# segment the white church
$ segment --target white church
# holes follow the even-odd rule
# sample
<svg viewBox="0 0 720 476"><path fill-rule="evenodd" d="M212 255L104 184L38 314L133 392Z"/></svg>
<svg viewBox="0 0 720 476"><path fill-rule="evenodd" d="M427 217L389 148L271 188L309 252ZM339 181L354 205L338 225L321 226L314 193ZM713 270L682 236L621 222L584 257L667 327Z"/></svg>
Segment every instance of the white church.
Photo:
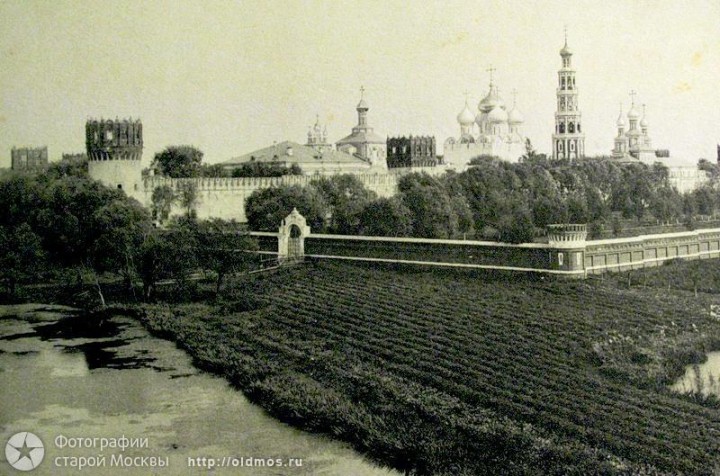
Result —
<svg viewBox="0 0 720 476"><path fill-rule="evenodd" d="M526 139L520 130L524 119L517 107L515 97L509 111L499 92L498 87L492 82L492 67L488 94L479 102L476 114L471 110L466 99L465 106L456 118L460 128L459 137L449 137L444 143L444 163L450 168L461 170L467 167L471 159L483 155L495 156L507 161L516 162L526 152L525 147Z"/></svg>

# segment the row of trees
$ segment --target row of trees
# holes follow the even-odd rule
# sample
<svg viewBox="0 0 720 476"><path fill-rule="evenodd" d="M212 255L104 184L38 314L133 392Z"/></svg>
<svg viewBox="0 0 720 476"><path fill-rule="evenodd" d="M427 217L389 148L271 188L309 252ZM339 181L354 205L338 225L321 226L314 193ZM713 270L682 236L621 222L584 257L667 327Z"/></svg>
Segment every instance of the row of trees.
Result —
<svg viewBox="0 0 720 476"><path fill-rule="evenodd" d="M257 191L247 199L246 212L251 229L275 230L283 217L295 206L305 215L313 229L322 232L387 236L412 236L434 238L479 238L518 243L531 241L551 223L588 223L592 235L598 236L605 228L619 232L621 219L642 223L665 223L682 219L689 224L696 215L714 215L720 208L720 195L714 182L682 196L669 184L667 167L661 164L619 164L608 159L588 159L572 163L552 162L545 157L530 153L519 163L511 163L490 157L480 157L472 161L472 166L464 173L448 173L441 177L432 177L426 174L409 174L399 179L397 196L390 198L379 198L353 176L326 177L315 180L308 187L286 186Z"/></svg>
<svg viewBox="0 0 720 476"><path fill-rule="evenodd" d="M165 229L154 228L150 213L136 201L127 197L122 191L109 188L89 179L82 168L70 169L61 163L54 165L42 174L10 174L0 179L0 276L7 294L14 294L19 283L35 280L40 274L50 278L59 274L67 278L69 272L75 275L79 285L90 276L94 282L100 298L104 302L100 276L106 273L121 277L130 291L134 292L134 282L143 281L143 298L151 298L157 281L171 278L179 288L186 284L191 273L208 270L216 279L216 288L218 292L226 275L253 265L254 255L236 250L253 250L257 245L238 224L219 220L199 221L191 214L172 220Z"/></svg>

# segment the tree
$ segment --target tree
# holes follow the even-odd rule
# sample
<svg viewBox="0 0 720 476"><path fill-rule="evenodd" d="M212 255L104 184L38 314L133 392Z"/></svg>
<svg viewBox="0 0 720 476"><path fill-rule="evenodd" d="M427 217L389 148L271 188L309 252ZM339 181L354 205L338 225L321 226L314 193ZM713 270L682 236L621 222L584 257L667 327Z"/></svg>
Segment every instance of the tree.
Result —
<svg viewBox="0 0 720 476"><path fill-rule="evenodd" d="M269 188L255 191L247 198L245 210L249 229L257 231L277 231L283 219L295 208L305 217L309 226L316 232L323 229L325 220L328 215L328 208L322 196L314 186L302 187L298 185L283 185L278 187Z"/></svg>
<svg viewBox="0 0 720 476"><path fill-rule="evenodd" d="M185 180L180 183L178 187L178 200L181 206L185 211L185 217L196 217L196 208L200 200L196 182L189 180Z"/></svg>
<svg viewBox="0 0 720 476"><path fill-rule="evenodd" d="M138 272L143 283L143 296L145 300L150 300L154 294L158 281L162 279L174 279L176 291L181 292L186 291L192 271L197 269L198 261L197 251L198 247L197 236L193 220L184 219L172 222L166 230L153 229L145 235L139 250L138 265Z"/></svg>
<svg viewBox="0 0 720 476"><path fill-rule="evenodd" d="M412 219L411 212L403 203L400 199L395 197L391 198L381 198L367 203L359 215L359 221L360 225L359 232L362 235L373 236L389 236L393 237L406 236L410 236L412 232Z"/></svg>
<svg viewBox="0 0 720 476"><path fill-rule="evenodd" d="M203 159L203 152L192 146L182 145L180 146L169 146L161 152L156 154L153 161L153 166L157 167L163 175L173 178L194 178L200 176L202 157Z"/></svg>
<svg viewBox="0 0 720 476"><path fill-rule="evenodd" d="M434 178L425 173L420 174L414 173L402 177L398 183L399 196L403 203L411 212L413 227L413 236L439 239L455 237L461 234L458 215L453 202L443 184Z"/></svg>
<svg viewBox="0 0 720 476"><path fill-rule="evenodd" d="M90 263L96 272L112 272L121 276L125 282L128 290L133 291L132 283L137 273L136 263L138 254L146 235L151 232L152 227L150 217L145 209L134 201L118 199L113 201L98 209L93 215L94 228L98 231L98 237L92 247Z"/></svg>
<svg viewBox="0 0 720 476"><path fill-rule="evenodd" d="M302 171L298 164L293 164L289 167L283 164L269 162L248 162L232 170L232 177L278 177L286 175L302 175Z"/></svg>
<svg viewBox="0 0 720 476"><path fill-rule="evenodd" d="M155 188L153 191L151 199L151 206L153 218L157 219L161 223L165 222L168 218L171 212L173 203L177 200L176 194L172 188L167 185L163 185Z"/></svg>
<svg viewBox="0 0 720 476"><path fill-rule="evenodd" d="M218 178L225 177L230 177L230 172L221 164L201 164L199 174L199 176L204 177Z"/></svg>
<svg viewBox="0 0 720 476"><path fill-rule="evenodd" d="M17 227L10 229L0 226L0 275L4 281L7 293L12 297L15 293L17 284L35 275L43 261L44 255L39 237L35 234L26 222Z"/></svg>
<svg viewBox="0 0 720 476"><path fill-rule="evenodd" d="M257 255L253 252L258 249L257 241L245 231L241 231L236 223L217 219L198 222L197 237L199 262L204 269L212 270L216 275L216 295L219 294L225 277L230 274L249 270L257 260Z"/></svg>
<svg viewBox="0 0 720 476"><path fill-rule="evenodd" d="M341 234L356 234L360 225L360 214L368 203L376 198L376 194L366 189L362 182L354 175L345 174L329 177L323 177L313 180L312 184L322 196L328 208L328 222L325 227L331 232Z"/></svg>

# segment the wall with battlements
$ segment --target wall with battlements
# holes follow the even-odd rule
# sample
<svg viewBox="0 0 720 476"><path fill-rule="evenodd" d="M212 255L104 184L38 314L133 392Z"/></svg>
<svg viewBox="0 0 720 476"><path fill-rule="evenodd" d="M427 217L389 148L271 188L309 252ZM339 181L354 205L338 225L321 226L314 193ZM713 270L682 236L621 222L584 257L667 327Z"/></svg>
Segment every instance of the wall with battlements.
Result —
<svg viewBox="0 0 720 476"><path fill-rule="evenodd" d="M280 177L209 178L183 179L174 179L162 177L149 176L144 178L138 191L126 190L129 194L149 208L152 203L152 193L158 187L167 186L176 191L180 190L184 183L192 182L196 185L199 199L196 210L198 218L213 218L232 219L242 222L246 222L245 207L245 201L254 191L284 185L294 185L307 186L313 180L319 177L303 175L298 176L288 175ZM396 193L399 178L409 173L424 172L434 175L444 174L444 167L419 167L410 169L395 169L389 172L366 174L354 174L368 189L374 191L379 197L390 197ZM184 211L176 204L171 214L180 214Z"/></svg>

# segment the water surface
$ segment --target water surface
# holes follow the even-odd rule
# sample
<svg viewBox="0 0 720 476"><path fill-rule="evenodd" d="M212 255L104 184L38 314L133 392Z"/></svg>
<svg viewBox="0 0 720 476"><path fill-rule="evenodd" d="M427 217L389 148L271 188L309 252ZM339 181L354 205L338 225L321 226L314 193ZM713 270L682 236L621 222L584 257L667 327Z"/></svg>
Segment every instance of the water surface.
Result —
<svg viewBox="0 0 720 476"><path fill-rule="evenodd" d="M45 445L45 459L32 474L76 474L70 467L64 470L54 465L55 458L105 455L109 466L110 455L119 452L113 448L100 453L99 448L56 448L54 442L56 436L112 438L148 438L148 448L124 450L125 456L168 456L169 468L129 470L110 466L83 470L87 474L190 474L306 475L380 475L399 474L375 466L344 444L300 431L274 420L221 379L199 371L192 366L189 356L170 342L152 337L136 322L126 317L114 317L107 324L91 329L72 324L72 319L61 319L70 310L35 306L0 306L0 436L3 445L13 433L28 430L38 435ZM228 457L283 458L302 458L302 467L209 469L189 466L189 458L219 458ZM3 451L0 457L0 474L8 474L10 470Z"/></svg>

